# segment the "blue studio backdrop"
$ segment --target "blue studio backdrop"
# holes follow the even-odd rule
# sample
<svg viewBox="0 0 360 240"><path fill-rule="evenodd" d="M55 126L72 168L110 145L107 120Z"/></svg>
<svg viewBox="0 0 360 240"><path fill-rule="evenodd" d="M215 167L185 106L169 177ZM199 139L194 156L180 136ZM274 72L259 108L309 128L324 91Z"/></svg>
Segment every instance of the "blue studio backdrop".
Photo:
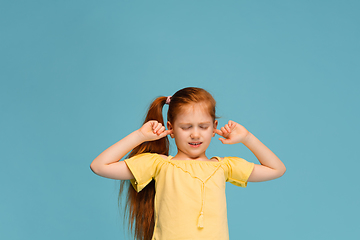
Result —
<svg viewBox="0 0 360 240"><path fill-rule="evenodd" d="M89 166L93 159L105 149L141 126L146 109L155 97L171 95L183 87L193 86L205 88L215 97L221 127L230 119L241 123L280 157L288 168L283 178L261 183L249 183L246 189L227 184L227 201L230 239L300 239L359 239L359 188L357 182L359 163L358 151L360 128L359 106L360 18L358 12L360 1L287 1L283 0L273 1L212 1L143 1L108 0L102 1L1 1L0 6L0 87L1 127L0 142L1 156L0 239L18 240L99 239L131 239L117 203L119 181L102 178L92 173ZM238 156L258 164L255 156L242 144L227 146L214 138L207 152L208 156ZM172 142L172 156L177 150Z"/></svg>

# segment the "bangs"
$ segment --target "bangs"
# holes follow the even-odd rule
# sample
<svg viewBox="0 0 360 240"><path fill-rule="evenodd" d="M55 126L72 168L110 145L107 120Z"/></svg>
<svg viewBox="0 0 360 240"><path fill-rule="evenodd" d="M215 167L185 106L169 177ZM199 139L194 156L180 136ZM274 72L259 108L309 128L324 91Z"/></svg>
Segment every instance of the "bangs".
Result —
<svg viewBox="0 0 360 240"><path fill-rule="evenodd" d="M216 119L217 118L215 114L215 108L211 102L207 101L203 101L201 102L196 102L198 103L193 102L186 104L181 105L183 106L179 106L179 112L178 110L177 114L187 113L195 110L195 107L199 107L201 111L202 111L209 114L214 122ZM171 119L174 121L175 121L175 119Z"/></svg>

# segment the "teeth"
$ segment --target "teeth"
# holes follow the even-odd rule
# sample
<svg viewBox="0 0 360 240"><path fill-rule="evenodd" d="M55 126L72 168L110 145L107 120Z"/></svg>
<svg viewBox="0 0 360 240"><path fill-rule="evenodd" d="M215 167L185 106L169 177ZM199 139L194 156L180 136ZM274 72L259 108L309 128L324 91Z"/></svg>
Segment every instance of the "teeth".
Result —
<svg viewBox="0 0 360 240"><path fill-rule="evenodd" d="M191 145L199 145L201 143L188 143Z"/></svg>

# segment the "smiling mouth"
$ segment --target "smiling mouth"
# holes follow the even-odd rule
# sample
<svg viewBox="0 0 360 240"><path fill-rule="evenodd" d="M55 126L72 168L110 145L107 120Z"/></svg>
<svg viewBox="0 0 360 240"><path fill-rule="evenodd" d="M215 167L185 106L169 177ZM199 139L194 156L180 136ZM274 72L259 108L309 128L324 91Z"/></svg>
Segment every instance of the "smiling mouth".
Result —
<svg viewBox="0 0 360 240"><path fill-rule="evenodd" d="M197 147L201 145L203 143L201 142L190 142L189 145L193 147Z"/></svg>

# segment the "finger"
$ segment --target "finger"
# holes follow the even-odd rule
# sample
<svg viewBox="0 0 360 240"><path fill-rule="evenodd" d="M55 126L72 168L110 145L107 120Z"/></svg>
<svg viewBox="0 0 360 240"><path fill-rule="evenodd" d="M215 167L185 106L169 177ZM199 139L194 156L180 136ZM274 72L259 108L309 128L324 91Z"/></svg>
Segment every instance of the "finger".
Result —
<svg viewBox="0 0 360 240"><path fill-rule="evenodd" d="M156 133L156 128L157 124L155 123L153 123L152 126L152 131L155 135Z"/></svg>
<svg viewBox="0 0 360 240"><path fill-rule="evenodd" d="M166 130L162 132L159 136L161 138L166 136L172 133L172 130Z"/></svg>
<svg viewBox="0 0 360 240"><path fill-rule="evenodd" d="M157 134L159 135L165 131L165 127L163 126L162 125L158 131L157 129Z"/></svg>
<svg viewBox="0 0 360 240"><path fill-rule="evenodd" d="M224 133L222 134L225 134L227 132L225 128L223 127L222 126L220 130Z"/></svg>
<svg viewBox="0 0 360 240"><path fill-rule="evenodd" d="M229 134L229 132L224 128L226 127L222 127L221 130L223 132L223 136L225 136Z"/></svg>
<svg viewBox="0 0 360 240"><path fill-rule="evenodd" d="M238 124L235 122L231 121L231 122L230 126L231 130L235 129Z"/></svg>
<svg viewBox="0 0 360 240"><path fill-rule="evenodd" d="M163 127L161 123L160 123L156 126L155 130L156 134L157 132L158 134L161 129L162 127L163 129ZM165 129L166 128L164 128L164 129Z"/></svg>
<svg viewBox="0 0 360 240"><path fill-rule="evenodd" d="M229 139L219 138L220 141L224 144L229 144L230 140Z"/></svg>
<svg viewBox="0 0 360 240"><path fill-rule="evenodd" d="M224 144L226 144L226 139L222 138L219 138L220 141Z"/></svg>
<svg viewBox="0 0 360 240"><path fill-rule="evenodd" d="M214 132L219 135L222 136L223 136L223 134L221 130L217 129L215 129Z"/></svg>
<svg viewBox="0 0 360 240"><path fill-rule="evenodd" d="M154 131L155 135L162 126L162 124L157 122L157 124L156 122L153 126L153 133Z"/></svg>
<svg viewBox="0 0 360 240"><path fill-rule="evenodd" d="M155 133L155 129L157 124L157 121L153 120L148 122L150 125L152 132Z"/></svg>
<svg viewBox="0 0 360 240"><path fill-rule="evenodd" d="M147 122L151 124L151 126L152 126L158 123L156 120L151 120Z"/></svg>
<svg viewBox="0 0 360 240"><path fill-rule="evenodd" d="M226 131L229 133L231 132L231 129L229 125L227 123L225 126Z"/></svg>

